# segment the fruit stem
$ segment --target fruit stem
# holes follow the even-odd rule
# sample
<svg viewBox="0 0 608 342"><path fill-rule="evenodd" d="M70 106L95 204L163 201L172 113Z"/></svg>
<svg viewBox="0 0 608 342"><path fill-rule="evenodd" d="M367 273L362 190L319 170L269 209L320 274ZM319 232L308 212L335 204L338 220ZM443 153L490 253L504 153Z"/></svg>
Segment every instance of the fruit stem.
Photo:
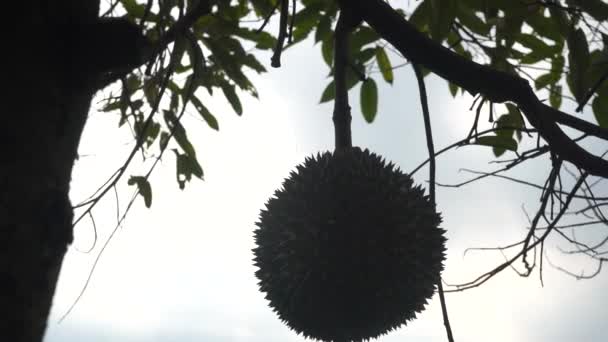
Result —
<svg viewBox="0 0 608 342"><path fill-rule="evenodd" d="M333 120L335 131L335 146L336 150L351 148L352 144L351 122L352 118L348 101L348 89L346 83L346 69L349 64L348 58L349 48L349 37L354 28L360 24L361 20L350 10L348 6L343 6L340 12L337 24L335 30L334 53L334 74L335 94Z"/></svg>

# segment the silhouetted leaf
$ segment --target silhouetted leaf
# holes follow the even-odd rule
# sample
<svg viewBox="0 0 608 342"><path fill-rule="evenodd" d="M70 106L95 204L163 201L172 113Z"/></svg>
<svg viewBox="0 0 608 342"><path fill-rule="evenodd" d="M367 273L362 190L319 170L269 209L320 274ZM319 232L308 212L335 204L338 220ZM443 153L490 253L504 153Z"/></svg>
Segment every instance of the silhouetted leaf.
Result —
<svg viewBox="0 0 608 342"><path fill-rule="evenodd" d="M580 104L583 99L588 88L587 71L590 65L590 57L588 45L584 31L579 28L579 29L572 31L567 40L569 53L568 58L570 71L567 78L568 83L570 90L577 101Z"/></svg>
<svg viewBox="0 0 608 342"><path fill-rule="evenodd" d="M333 39L330 37L323 40L321 45L322 55L323 59L330 68L333 64Z"/></svg>
<svg viewBox="0 0 608 342"><path fill-rule="evenodd" d="M321 97L320 102L321 103L327 102L333 100L335 97L335 84L333 80L326 86L326 87L323 92Z"/></svg>
<svg viewBox="0 0 608 342"><path fill-rule="evenodd" d="M456 0L430 0L433 13L431 17L431 28L430 26L431 37L435 40L441 42L446 38L450 30L456 14L457 6Z"/></svg>
<svg viewBox="0 0 608 342"><path fill-rule="evenodd" d="M219 130L219 125L217 120L202 103L199 99L195 97L191 97L190 101L195 107L199 113L208 125L215 130Z"/></svg>
<svg viewBox="0 0 608 342"><path fill-rule="evenodd" d="M145 206L150 209L152 201L152 193L151 186L146 177L140 176L131 176L128 181L128 185L136 185L138 189L138 193L143 197Z"/></svg>
<svg viewBox="0 0 608 342"><path fill-rule="evenodd" d="M561 108L562 98L562 86L560 85L552 85L550 89L549 99L550 103L551 106L557 109Z"/></svg>
<svg viewBox="0 0 608 342"><path fill-rule="evenodd" d="M517 147L518 145L517 141L510 137L498 136L482 136L484 137L479 137L475 144L480 145L489 146L493 147L493 151L496 157L502 156L506 150L517 151Z"/></svg>
<svg viewBox="0 0 608 342"><path fill-rule="evenodd" d="M240 116L240 114L241 116L243 111L241 103L234 86L227 83L228 82L224 82L221 84L221 88L224 94L224 95L229 102L234 111Z"/></svg>

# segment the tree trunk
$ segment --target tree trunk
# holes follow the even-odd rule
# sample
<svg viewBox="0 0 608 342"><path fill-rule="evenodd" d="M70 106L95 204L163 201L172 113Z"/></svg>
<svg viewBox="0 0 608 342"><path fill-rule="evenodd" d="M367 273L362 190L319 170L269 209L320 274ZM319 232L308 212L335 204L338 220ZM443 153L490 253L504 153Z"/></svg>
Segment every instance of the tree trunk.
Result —
<svg viewBox="0 0 608 342"><path fill-rule="evenodd" d="M73 210L68 197L72 168L77 155L77 148L88 112L93 93L92 89L74 82L74 75L78 75L69 47L73 43L59 33L72 22L65 16L78 11L65 12L67 7L87 9L81 16L87 20L86 12L97 14L95 6L98 1L70 0L49 2L41 0L23 3L16 2L17 9L12 29L14 41L8 44L9 63L4 67L4 86L0 120L2 131L0 135L0 340L15 342L42 341L55 288L64 255L72 239Z"/></svg>

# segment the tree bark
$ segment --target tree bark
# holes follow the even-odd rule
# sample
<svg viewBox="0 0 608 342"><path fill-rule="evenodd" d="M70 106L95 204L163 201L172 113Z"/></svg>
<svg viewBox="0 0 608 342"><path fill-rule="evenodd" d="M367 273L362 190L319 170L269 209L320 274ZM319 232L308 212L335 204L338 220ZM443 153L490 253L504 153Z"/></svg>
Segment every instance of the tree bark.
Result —
<svg viewBox="0 0 608 342"><path fill-rule="evenodd" d="M0 340L15 342L42 341L62 261L68 246L72 240L72 208L68 195L72 169L77 153L80 136L84 126L94 90L79 81L90 78L84 70L77 70L70 47L74 42L62 34L72 23L71 15L78 13L83 20L96 20L98 1L48 1L15 2L18 8L12 13L18 13L10 24L13 34L9 42L10 50L8 63L5 67L5 83L0 118L2 130L0 137Z"/></svg>

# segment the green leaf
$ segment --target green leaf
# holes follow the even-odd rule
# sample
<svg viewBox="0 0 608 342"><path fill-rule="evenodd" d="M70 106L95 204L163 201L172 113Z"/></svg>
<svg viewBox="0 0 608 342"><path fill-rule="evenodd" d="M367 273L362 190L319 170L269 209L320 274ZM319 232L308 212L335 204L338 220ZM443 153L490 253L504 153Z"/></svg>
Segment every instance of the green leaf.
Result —
<svg viewBox="0 0 608 342"><path fill-rule="evenodd" d="M224 95L237 115L241 116L243 111L242 106L240 100L235 90L235 86L230 84L226 82L221 83L221 88L224 94Z"/></svg>
<svg viewBox="0 0 608 342"><path fill-rule="evenodd" d="M556 46L551 46L546 43L535 35L526 33L520 33L517 37L517 41L524 46L534 51L537 51L546 55L552 55L556 50Z"/></svg>
<svg viewBox="0 0 608 342"><path fill-rule="evenodd" d="M160 150L163 151L165 150L168 144L169 140L169 133L164 131L160 134L159 144Z"/></svg>
<svg viewBox="0 0 608 342"><path fill-rule="evenodd" d="M189 156L195 159L196 155L195 150L188 138L186 132L184 128L177 118L173 112L168 110L163 111L165 121L173 133L173 137L183 151Z"/></svg>
<svg viewBox="0 0 608 342"><path fill-rule="evenodd" d="M186 47L187 52L189 56L190 62L193 69L195 79L205 78L206 74L206 61L201 47L197 41L191 41Z"/></svg>
<svg viewBox="0 0 608 342"><path fill-rule="evenodd" d="M418 30L422 32L426 32L428 27L432 13L431 4L431 0L423 0L416 8L413 12L409 19L409 20Z"/></svg>
<svg viewBox="0 0 608 342"><path fill-rule="evenodd" d="M136 18L142 18L145 12L145 7L143 4L139 4L136 0L120 0L120 1L125 9L129 16Z"/></svg>
<svg viewBox="0 0 608 342"><path fill-rule="evenodd" d="M202 103L199 99L193 96L190 99L191 102L205 121L209 126L210 127L215 130L219 130L219 125L217 120Z"/></svg>
<svg viewBox="0 0 608 342"><path fill-rule="evenodd" d="M452 96L455 97L456 97L459 87L455 84L451 82L448 82L449 89Z"/></svg>
<svg viewBox="0 0 608 342"><path fill-rule="evenodd" d="M256 48L262 50L268 50L273 48L276 44L276 39L272 35L267 32L261 31L263 32L258 32L255 30L244 28L239 28L233 32L235 35L242 38L256 43Z"/></svg>
<svg viewBox="0 0 608 342"><path fill-rule="evenodd" d="M111 102L108 102L101 110L104 112L110 112L121 108L122 102L123 101L115 101Z"/></svg>
<svg viewBox="0 0 608 342"><path fill-rule="evenodd" d="M202 168L196 158L194 158L186 154L180 154L177 150L172 149L176 156L176 179L178 183L180 189L183 190L185 186L185 183L191 181L193 175L199 179L203 179L203 172Z"/></svg>
<svg viewBox="0 0 608 342"><path fill-rule="evenodd" d="M375 52L377 62L383 77L386 82L392 84L394 77L391 63L385 50L381 47L376 47Z"/></svg>
<svg viewBox="0 0 608 342"><path fill-rule="evenodd" d="M570 19L568 17L567 12L555 6L548 6L550 17L555 23L559 30L560 34L564 37L566 37L570 31L572 26Z"/></svg>
<svg viewBox="0 0 608 342"><path fill-rule="evenodd" d="M547 87L548 85L552 85L559 81L559 76L558 74L556 78L556 74L550 72L541 75L536 78L535 83L535 88L536 90Z"/></svg>
<svg viewBox="0 0 608 342"><path fill-rule="evenodd" d="M366 63L367 62L376 55L376 48L365 48L355 55L354 58L355 63L362 64Z"/></svg>
<svg viewBox="0 0 608 342"><path fill-rule="evenodd" d="M132 74L127 77L126 84L128 90L131 95L137 90L141 87L141 80L137 75L133 74Z"/></svg>
<svg viewBox="0 0 608 342"><path fill-rule="evenodd" d="M376 32L376 31L371 28L367 26L361 26L352 34L350 43L351 55L355 55L361 48L368 44L370 44L380 39L380 36Z"/></svg>
<svg viewBox="0 0 608 342"><path fill-rule="evenodd" d="M548 38L556 42L563 41L563 37L560 32L560 29L556 22L549 17L546 17L537 13L536 14L528 15L526 17L526 23L532 27L536 34L541 36L544 38ZM521 2L519 5L521 6Z"/></svg>
<svg viewBox="0 0 608 342"><path fill-rule="evenodd" d="M608 96L596 96L592 104L592 106L595 118L599 126L604 128L608 128Z"/></svg>
<svg viewBox="0 0 608 342"><path fill-rule="evenodd" d="M562 86L560 85L555 84L551 86L550 91L549 97L550 105L554 108L558 109L561 107L562 99Z"/></svg>
<svg viewBox="0 0 608 342"><path fill-rule="evenodd" d="M497 127L496 135L502 137L509 138L513 137L513 133L515 133L517 140L521 142L522 135L521 131L525 126L522 114L516 106L510 103L506 103L508 113L500 116L496 121L496 129Z"/></svg>
<svg viewBox="0 0 608 342"><path fill-rule="evenodd" d="M320 11L314 6L310 7L307 7L297 13L294 22L295 24L293 32L293 40L292 44L300 41L306 38L318 24L320 17Z"/></svg>
<svg viewBox="0 0 608 342"><path fill-rule="evenodd" d="M493 147L493 152L496 157L500 157L506 151L504 150L517 151L518 144L517 141L510 137L500 136L482 136L484 137L479 137L475 143L476 145L480 145L489 146Z"/></svg>
<svg viewBox="0 0 608 342"><path fill-rule="evenodd" d="M376 82L371 78L367 78L363 83L360 90L360 100L361 110L365 120L369 123L372 123L376 117L378 104L378 92Z"/></svg>
<svg viewBox="0 0 608 342"><path fill-rule="evenodd" d="M432 15L431 18L431 37L435 40L439 42L443 41L448 35L455 17L457 2L454 0L431 0Z"/></svg>
<svg viewBox="0 0 608 342"><path fill-rule="evenodd" d="M461 24L463 25L475 33L486 36L490 33L491 26L482 20L476 13L473 9L460 2L457 16Z"/></svg>
<svg viewBox="0 0 608 342"><path fill-rule="evenodd" d="M326 87L323 92L321 97L320 102L321 103L327 102L333 100L335 97L335 84L333 80L326 86Z"/></svg>
<svg viewBox="0 0 608 342"><path fill-rule="evenodd" d="M145 81L143 91L144 89L144 94L149 105L152 106L155 104L157 99L159 95L160 90L157 83L157 79L154 77L151 78Z"/></svg>
<svg viewBox="0 0 608 342"><path fill-rule="evenodd" d="M328 15L324 15L320 20L315 33L315 43L322 41L326 39L331 39L331 35L332 31L331 27L332 21L330 16Z"/></svg>
<svg viewBox="0 0 608 342"><path fill-rule="evenodd" d="M330 37L323 40L321 45L322 55L323 59L330 68L333 64L333 39Z"/></svg>
<svg viewBox="0 0 608 342"><path fill-rule="evenodd" d="M144 198L144 203L147 208L151 208L152 198L152 193L151 186L146 177L140 176L131 176L128 181L128 185L136 185L138 189L138 193Z"/></svg>
<svg viewBox="0 0 608 342"><path fill-rule="evenodd" d="M583 30L579 28L579 29L572 31L567 40L569 53L568 58L570 71L567 78L567 82L573 95L579 104L583 101L586 92L588 88L587 72L590 66L590 54L586 36Z"/></svg>

